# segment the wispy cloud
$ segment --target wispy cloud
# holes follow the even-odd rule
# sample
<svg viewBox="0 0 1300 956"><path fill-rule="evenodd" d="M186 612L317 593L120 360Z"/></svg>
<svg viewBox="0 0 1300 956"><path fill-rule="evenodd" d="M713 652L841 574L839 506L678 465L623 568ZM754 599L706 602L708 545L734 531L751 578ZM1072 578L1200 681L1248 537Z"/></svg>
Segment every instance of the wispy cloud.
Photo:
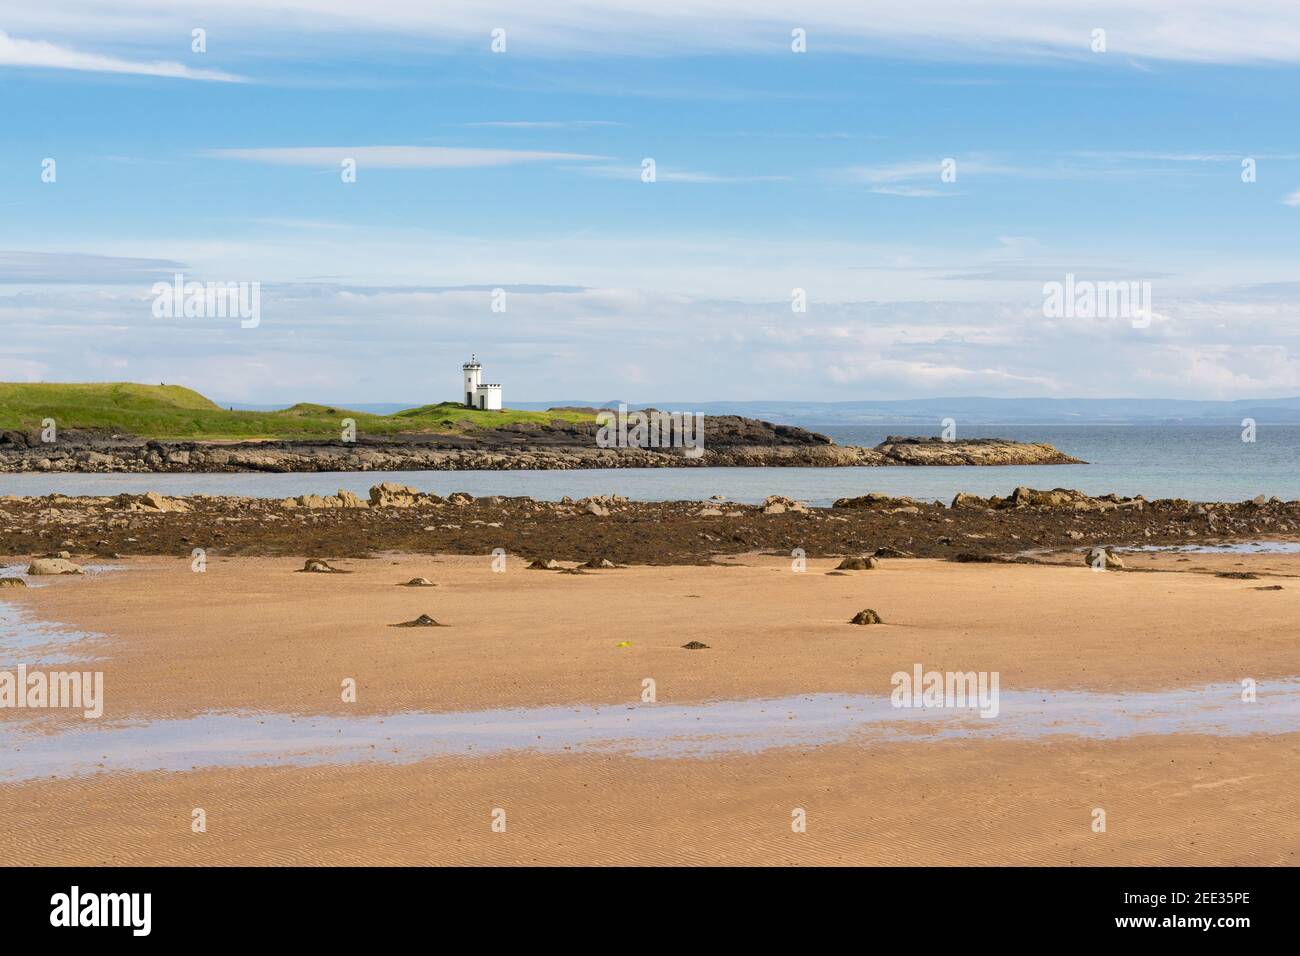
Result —
<svg viewBox="0 0 1300 956"><path fill-rule="evenodd" d="M527 150L426 146L371 146L335 146L236 148L209 151L206 155L278 165L319 167L336 166L346 159L355 160L359 167L380 168L463 168L508 166L528 163L603 160L601 155Z"/></svg>
<svg viewBox="0 0 1300 956"><path fill-rule="evenodd" d="M727 184L789 181L791 177L783 175L726 175L680 168L657 166L655 170L655 182L707 184ZM638 180L642 175L642 167L638 165L610 165L579 167L579 171L587 175L611 179Z"/></svg>
<svg viewBox="0 0 1300 956"><path fill-rule="evenodd" d="M1295 207L1300 206L1300 190L1297 190L1284 197L1282 201L1284 205Z"/></svg>
<svg viewBox="0 0 1300 956"><path fill-rule="evenodd" d="M257 31L265 42L300 43L303 30L357 41L361 34L420 37L481 48L493 27L508 28L511 56L571 52L666 54L748 50L788 53L792 25L807 29L809 51L853 52L874 57L884 48L928 52L969 59L1047 57L1096 58L1090 47L1092 29L1102 27L1107 33L1107 56L1129 65L1161 60L1191 62L1300 62L1300 25L1292 3L1242 4L1237 0L1061 0L1034 3L1023 0L928 0L924 3L887 2L873 5L870 17L863 17L861 0L826 0L795 12L788 0L624 0L603 4L572 0L523 5L507 0L431 4L405 0L370 0L362 5L330 0L296 0L270 3L240 0L214 5L197 0L119 0L113 3L79 3L74 16L55 3L14 5L5 13L9 27L91 37L111 35L170 37L192 25L201 10L206 24L233 32Z"/></svg>
<svg viewBox="0 0 1300 956"><path fill-rule="evenodd" d="M903 197L908 198L944 198L958 195L953 191L944 191L939 189L907 186L880 186L871 189L870 191L877 194Z"/></svg>
<svg viewBox="0 0 1300 956"><path fill-rule="evenodd" d="M112 56L84 52L44 41L18 39L0 31L0 66L56 69L138 75L215 82L246 82L245 78L219 71L192 69L179 63L168 61L147 62L128 60Z"/></svg>
<svg viewBox="0 0 1300 956"><path fill-rule="evenodd" d="M539 121L489 121L471 122L463 125L473 128L495 128L549 130L578 129L597 127L604 127L623 126L627 124L610 121L592 120L569 120Z"/></svg>

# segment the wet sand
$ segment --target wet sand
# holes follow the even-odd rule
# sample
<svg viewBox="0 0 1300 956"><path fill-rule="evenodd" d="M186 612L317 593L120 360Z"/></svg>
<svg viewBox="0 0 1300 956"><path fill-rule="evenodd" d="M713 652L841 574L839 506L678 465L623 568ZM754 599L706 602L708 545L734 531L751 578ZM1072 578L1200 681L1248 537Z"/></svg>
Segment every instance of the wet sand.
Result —
<svg viewBox="0 0 1300 956"><path fill-rule="evenodd" d="M105 724L124 719L169 718L232 710L356 716L574 704L639 704L645 677L654 678L659 705L824 693L889 694L891 673L912 669L999 671L1002 690L1143 691L1256 681L1300 675L1294 623L1300 610L1300 556L1157 555L1130 562L1168 568L1171 573L1095 572L1079 564L1054 567L885 559L872 571L828 575L834 561L812 560L800 575L783 559L744 554L719 566L629 567L576 575L526 570L520 561L495 574L489 557L396 555L334 562L352 574L298 574L301 558L214 558L197 574L186 559L135 558L114 562L121 570L7 591L2 599L26 614L104 637L72 647L105 673ZM840 743L676 760L584 752L434 758L402 765L368 763L111 774L0 785L0 851L15 862L50 863L1013 863L1291 863L1300 847L1294 770L1300 750L1297 732L1231 737L1180 733L1113 740L940 740L869 747ZM62 733L84 722L65 713L0 711L0 719ZM1251 581L1188 572L1180 559L1262 574ZM878 610L886 624L860 627L845 622L864 606ZM448 628L391 628L425 612ZM208 833L190 833L193 807L207 810ZM808 810L808 833L790 832L794 807ZM340 699L343 678L357 680L357 703ZM1107 833L1091 831L1093 808L1108 812ZM508 814L505 834L489 828L496 807ZM437 583L432 589L396 586L416 575ZM694 638L710 649L682 650Z"/></svg>
<svg viewBox="0 0 1300 956"><path fill-rule="evenodd" d="M1297 827L1300 793L1294 785L1300 735L1242 738L1168 737L1104 743L996 744L940 743L867 751L849 746L721 758L671 761L581 755L435 760L403 767L381 765L126 775L0 787L0 853L12 864L128 865L640 864L1153 865L1297 865L1300 861ZM191 832L192 808L206 811L207 833ZM807 832L791 832L794 808L806 810ZM505 810L506 832L491 830L493 810ZM1097 807L1106 812L1106 833L1091 829Z"/></svg>
<svg viewBox="0 0 1300 956"><path fill-rule="evenodd" d="M1300 675L1293 623L1300 618L1300 579L1281 577L1244 581L1199 574L1096 573L1086 567L964 564L917 559L883 559L875 570L831 575L835 561L810 560L805 573L792 573L790 561L752 554L712 567L618 568L577 575L529 570L512 558L505 573L492 573L491 558L402 556L333 562L349 574L301 574L302 558L216 558L197 574L184 559L148 558L113 562L125 571L74 578L44 578L40 587L9 591L4 598L39 618L108 637L89 646L102 660L108 699L104 716L175 716L236 707L305 713L373 713L639 701L643 677L654 677L660 701L683 702L824 692L890 693L890 675L922 662L927 669L1000 671L1003 688L1141 690ZM884 625L861 627L847 624L857 610L878 610ZM423 613L448 628L392 628ZM1300 556L1257 559L1300 574ZM340 700L341 680L357 680L356 704ZM415 576L426 576L436 588L397 587ZM693 638L710 645L708 651L681 650ZM1254 590L1271 582L1284 585L1280 592Z"/></svg>

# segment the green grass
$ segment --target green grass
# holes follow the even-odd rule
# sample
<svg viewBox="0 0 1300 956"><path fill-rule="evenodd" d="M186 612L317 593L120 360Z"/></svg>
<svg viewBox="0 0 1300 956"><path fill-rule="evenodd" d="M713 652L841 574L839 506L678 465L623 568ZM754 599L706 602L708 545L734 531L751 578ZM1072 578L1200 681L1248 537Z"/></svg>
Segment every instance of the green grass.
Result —
<svg viewBox="0 0 1300 956"><path fill-rule="evenodd" d="M263 439L339 438L344 417L354 419L359 437L401 433L462 434L508 424L531 423L542 426L555 419L576 423L591 422L594 416L580 412L478 411L451 401L404 410L391 415L374 415L333 406L304 403L272 412L225 410L200 394L182 386L120 383L57 384L53 383L0 383L0 430L40 431L43 419L52 418L59 429L97 429L149 439L229 440Z"/></svg>

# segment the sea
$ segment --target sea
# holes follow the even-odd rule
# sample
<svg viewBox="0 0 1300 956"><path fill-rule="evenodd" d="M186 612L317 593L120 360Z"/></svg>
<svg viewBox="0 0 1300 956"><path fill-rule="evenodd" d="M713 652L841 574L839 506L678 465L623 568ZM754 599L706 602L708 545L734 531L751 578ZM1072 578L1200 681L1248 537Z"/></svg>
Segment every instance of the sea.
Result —
<svg viewBox="0 0 1300 956"><path fill-rule="evenodd" d="M155 491L169 495L205 494L276 498L312 493L324 495L345 489L364 496L371 485L390 480L442 495L460 490L475 495L524 495L543 500L617 493L634 500L702 500L718 495L743 503L761 502L767 495L783 495L822 507L836 499L874 492L948 502L959 490L980 495L1006 495L1019 485L1040 488L1068 487L1092 494L1114 493L1208 501L1241 501L1261 495L1300 500L1300 425L1259 425L1251 443L1236 425L1022 425L976 425L958 432L958 438L996 437L1051 444L1087 465L834 468L680 468L511 471L429 471L214 474L0 474L0 495L109 495ZM919 435L929 431L916 425L827 425L799 423L844 445L875 445L889 435Z"/></svg>

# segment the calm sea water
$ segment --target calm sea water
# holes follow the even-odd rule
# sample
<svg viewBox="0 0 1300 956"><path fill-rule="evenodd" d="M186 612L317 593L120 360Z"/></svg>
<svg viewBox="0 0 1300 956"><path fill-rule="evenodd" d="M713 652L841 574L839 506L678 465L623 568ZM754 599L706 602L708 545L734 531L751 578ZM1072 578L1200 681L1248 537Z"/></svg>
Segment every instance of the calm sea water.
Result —
<svg viewBox="0 0 1300 956"><path fill-rule="evenodd" d="M155 490L165 494L207 494L284 497L307 493L330 494L341 488L362 494L379 481L395 481L440 494L463 490L474 495L526 495L542 499L618 493L639 500L699 500L718 494L739 502L756 502L771 494L785 495L817 505L870 491L947 501L959 490L983 495L1008 493L1016 486L1075 488L1093 494L1115 493L1212 501L1238 501L1262 494L1300 500L1300 425L1260 426L1255 443L1242 442L1240 429L1233 426L993 425L959 431L959 438L996 437L1048 443L1090 464L1023 467L750 468L627 469L563 471L368 472L288 474L0 475L0 494L38 495L42 494L107 495ZM917 426L823 427L805 426L829 435L839 444L874 445L890 434L921 434Z"/></svg>

